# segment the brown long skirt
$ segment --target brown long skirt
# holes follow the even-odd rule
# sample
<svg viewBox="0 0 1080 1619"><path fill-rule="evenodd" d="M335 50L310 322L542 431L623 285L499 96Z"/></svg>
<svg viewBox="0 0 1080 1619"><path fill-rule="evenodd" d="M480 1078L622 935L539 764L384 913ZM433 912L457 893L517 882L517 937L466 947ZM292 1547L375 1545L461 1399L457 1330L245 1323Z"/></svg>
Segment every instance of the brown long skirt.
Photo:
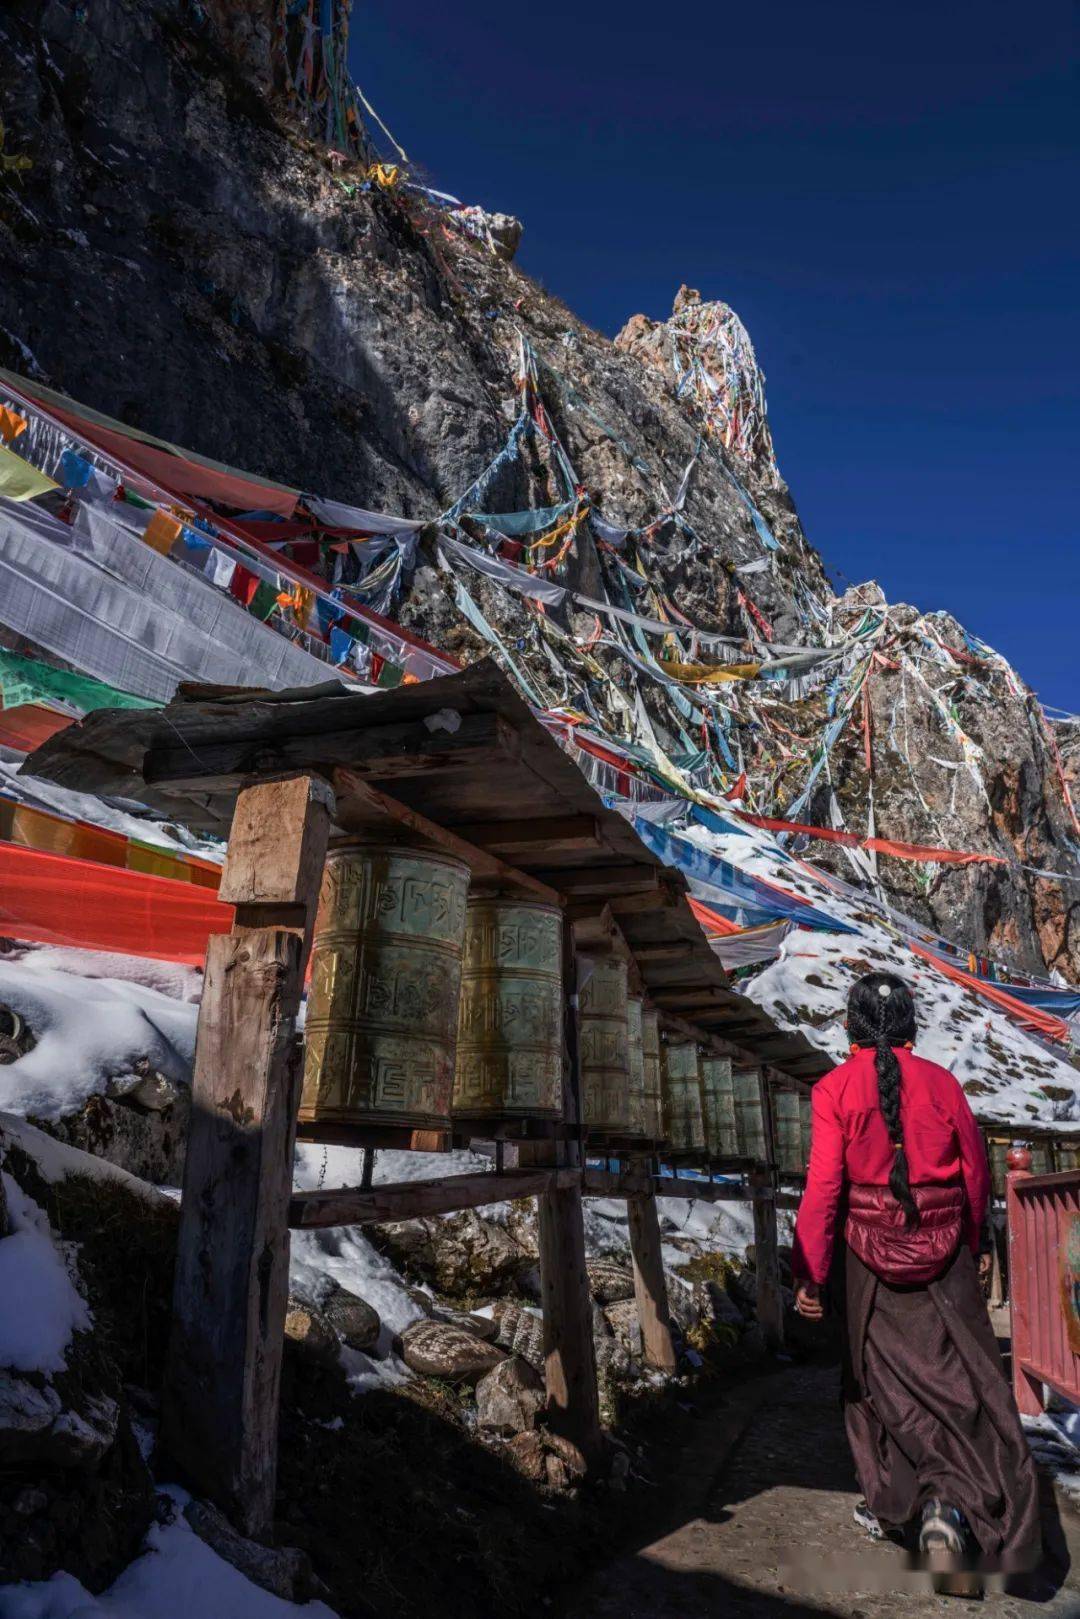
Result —
<svg viewBox="0 0 1080 1619"><path fill-rule="evenodd" d="M980 1547L984 1567L1013 1570L1035 1567L1041 1551L1037 1477L979 1286L973 1257L965 1245L940 1277L926 1285L900 1287L885 1283L850 1251L846 1252L846 1349L843 1390L846 1427L858 1478L870 1508L885 1525L903 1526L934 1496L962 1510Z"/></svg>

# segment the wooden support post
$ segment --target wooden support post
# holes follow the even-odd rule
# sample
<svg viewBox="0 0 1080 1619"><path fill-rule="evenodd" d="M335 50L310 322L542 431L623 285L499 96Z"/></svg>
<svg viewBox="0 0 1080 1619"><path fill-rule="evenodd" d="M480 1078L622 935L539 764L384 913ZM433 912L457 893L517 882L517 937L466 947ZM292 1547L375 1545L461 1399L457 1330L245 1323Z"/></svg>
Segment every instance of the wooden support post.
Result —
<svg viewBox="0 0 1080 1619"><path fill-rule="evenodd" d="M675 1372L677 1362L671 1335L668 1299L662 1257L660 1231L655 1192L650 1188L647 1192L629 1196L627 1204L636 1302L645 1360L648 1365L669 1374Z"/></svg>
<svg viewBox="0 0 1080 1619"><path fill-rule="evenodd" d="M288 1217L301 1067L296 1022L330 826L331 795L323 782L303 776L247 788L238 797L220 894L238 907L233 932L210 939L198 1028L173 1301L173 1322L164 1391L160 1446L183 1480L221 1506L245 1535L265 1539L271 1534L275 1491L279 1390L288 1281Z"/></svg>
<svg viewBox="0 0 1080 1619"><path fill-rule="evenodd" d="M588 1469L599 1459L601 1439L597 1377L589 1285L586 1269L584 1228L580 1185L555 1186L538 1197L541 1294L543 1314L547 1419L550 1428L575 1446Z"/></svg>
<svg viewBox="0 0 1080 1619"><path fill-rule="evenodd" d="M757 1282L757 1319L762 1329L767 1347L775 1351L783 1348L784 1340L783 1303L778 1255L777 1210L771 1173L765 1170L754 1170L749 1177L753 1195L753 1205Z"/></svg>
<svg viewBox="0 0 1080 1619"><path fill-rule="evenodd" d="M548 1421L551 1429L575 1445L586 1469L598 1462L601 1446L599 1402L590 1292L586 1266L581 1181L574 1185L552 1185L538 1196L540 1270ZM564 1072L564 1118L581 1130L581 1097L578 1061L577 969L572 922L563 918L563 975L566 1064ZM580 1138L563 1143L568 1162L579 1169L583 1159Z"/></svg>

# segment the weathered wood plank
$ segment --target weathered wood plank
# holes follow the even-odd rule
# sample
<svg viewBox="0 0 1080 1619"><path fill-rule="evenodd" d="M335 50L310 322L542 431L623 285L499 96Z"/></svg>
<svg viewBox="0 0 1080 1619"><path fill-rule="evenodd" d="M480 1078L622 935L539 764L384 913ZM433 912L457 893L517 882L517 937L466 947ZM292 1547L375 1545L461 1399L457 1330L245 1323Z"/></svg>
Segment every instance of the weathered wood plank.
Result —
<svg viewBox="0 0 1080 1619"><path fill-rule="evenodd" d="M654 1191L629 1196L627 1206L636 1303L645 1361L648 1365L667 1373L675 1373L677 1362L671 1332L667 1290L662 1257L660 1229Z"/></svg>
<svg viewBox="0 0 1080 1619"><path fill-rule="evenodd" d="M337 822L346 831L365 830L372 826L395 824L405 826L434 845L450 852L468 864L475 877L491 880L506 888L520 889L551 904L559 904L560 893L536 878L507 864L495 855L471 843L457 830L450 830L364 781L356 771L342 767L334 770L332 778L337 796ZM514 822L505 824L509 833L514 830Z"/></svg>
<svg viewBox="0 0 1080 1619"><path fill-rule="evenodd" d="M344 1188L294 1193L289 1206L289 1224L294 1230L387 1222L470 1209L506 1200L540 1195L552 1186L569 1187L580 1185L581 1173L578 1169L540 1168L482 1172L361 1188Z"/></svg>
<svg viewBox="0 0 1080 1619"><path fill-rule="evenodd" d="M329 828L329 806L318 784L305 781L303 791L268 798L259 786L237 802L239 880L253 898L243 907L246 918L279 912L282 880L290 871L310 878L310 892L296 888L295 926L241 924L210 940L198 1028L173 1301L173 1326L166 1371L160 1444L183 1479L224 1508L246 1535L268 1536L273 1518L280 1377L288 1278L288 1212L301 1066L296 1027L307 949Z"/></svg>
<svg viewBox="0 0 1080 1619"><path fill-rule="evenodd" d="M431 727L424 720L382 725L362 724L355 713L342 714L342 729L304 732L285 704L268 719L259 719L247 733L221 741L206 739L193 748L184 740L156 744L146 755L142 773L148 786L225 791L271 777L346 767L378 780L412 776L445 769L497 768L500 761L516 758L520 752L520 737L500 715L487 713L457 716L457 728Z"/></svg>

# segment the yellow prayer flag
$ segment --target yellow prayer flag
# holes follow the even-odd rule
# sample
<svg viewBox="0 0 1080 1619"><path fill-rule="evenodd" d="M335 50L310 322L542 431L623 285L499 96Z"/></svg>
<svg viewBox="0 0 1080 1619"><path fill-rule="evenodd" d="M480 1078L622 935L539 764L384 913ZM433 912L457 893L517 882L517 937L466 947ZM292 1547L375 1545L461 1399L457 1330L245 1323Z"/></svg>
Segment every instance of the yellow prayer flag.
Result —
<svg viewBox="0 0 1080 1619"><path fill-rule="evenodd" d="M0 494L12 500L21 501L29 500L58 487L56 483L16 453L0 445Z"/></svg>
<svg viewBox="0 0 1080 1619"><path fill-rule="evenodd" d="M167 555L182 532L182 525L163 511L158 510L154 512L142 536L143 540L160 554Z"/></svg>
<svg viewBox="0 0 1080 1619"><path fill-rule="evenodd" d="M659 667L674 679L689 684L709 685L727 681L753 679L759 677L761 666L760 662L714 666L687 664L670 660L661 660Z"/></svg>

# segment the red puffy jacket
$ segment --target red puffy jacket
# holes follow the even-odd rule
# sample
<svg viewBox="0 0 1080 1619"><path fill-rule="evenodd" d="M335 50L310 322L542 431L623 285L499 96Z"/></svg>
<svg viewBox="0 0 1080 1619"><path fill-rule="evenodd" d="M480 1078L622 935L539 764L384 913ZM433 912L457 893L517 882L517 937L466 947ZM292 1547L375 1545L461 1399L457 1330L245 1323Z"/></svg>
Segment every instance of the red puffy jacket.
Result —
<svg viewBox="0 0 1080 1619"><path fill-rule="evenodd" d="M819 1081L812 1091L812 1145L807 1185L796 1222L793 1267L796 1278L823 1284L830 1270L837 1215L846 1187L854 1221L871 1232L850 1230L856 1252L889 1280L920 1282L937 1273L961 1238L977 1253L989 1194L989 1172L984 1145L969 1104L957 1080L948 1071L904 1049L895 1050L901 1067L901 1121L911 1187L920 1189L916 1200L927 1205L927 1218L911 1232L903 1224L894 1200L885 1192L896 1155L880 1111L874 1051L858 1048L850 1059ZM934 1197L932 1189L946 1189L944 1196Z"/></svg>

